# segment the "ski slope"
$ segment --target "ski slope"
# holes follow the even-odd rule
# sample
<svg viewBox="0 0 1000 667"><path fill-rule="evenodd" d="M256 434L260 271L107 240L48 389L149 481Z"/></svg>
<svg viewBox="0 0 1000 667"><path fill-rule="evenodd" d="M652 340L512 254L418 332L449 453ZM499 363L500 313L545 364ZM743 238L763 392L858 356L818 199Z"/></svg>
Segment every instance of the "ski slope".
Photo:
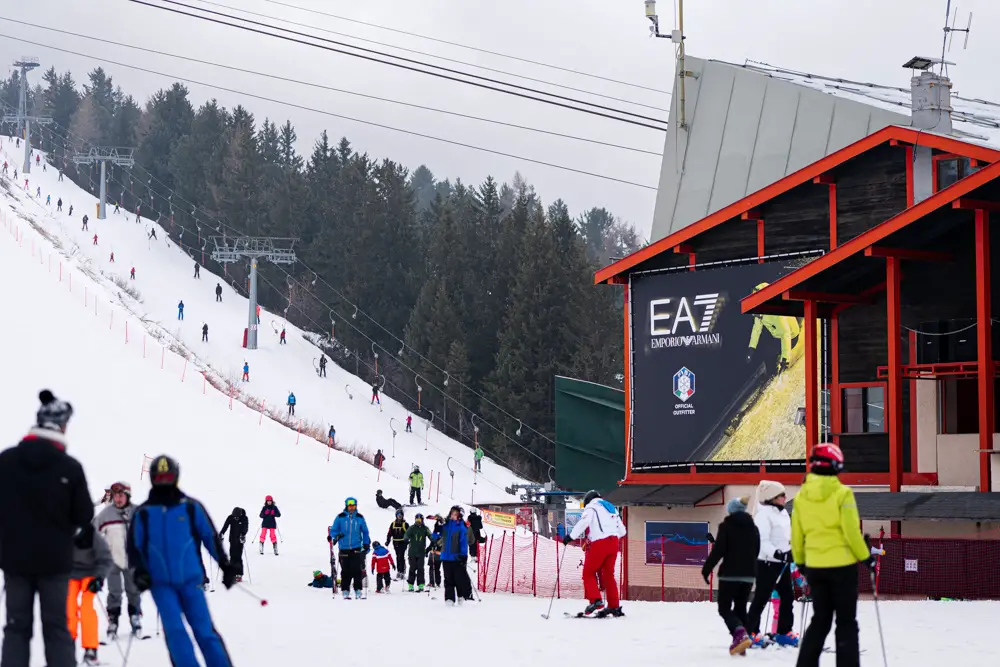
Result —
<svg viewBox="0 0 1000 667"><path fill-rule="evenodd" d="M369 462L380 447L387 457L383 473L405 481L414 465L418 465L426 478L425 501L430 490L436 498L446 493L465 503L517 500L503 490L519 478L486 456L481 474L473 473L473 449L444 435L414 415L412 433L405 433L406 408L383 395L381 405L371 405L371 380L358 378L331 362L327 367L327 378L319 378L313 364L322 352L303 337L303 331L284 321L282 316L262 309L257 351L242 348L242 335L248 323L248 300L235 291L230 280L201 268L200 279L194 279L194 260L169 239L165 230L151 221L123 211L117 215L109 205L107 220L96 220L95 198L67 179L59 183L57 170L51 166L44 172L33 164L27 192L22 174L12 189L13 205L62 242L74 264L94 272L108 281L116 277L135 285L141 296L141 303L124 296L123 303L140 319L147 330L185 348L195 370L207 370L219 380L234 382L250 404L285 413L288 393L297 395L296 415L304 429L314 425L324 436L332 423L336 428L338 447L361 452ZM16 149L11 138L3 136L2 157L12 169L23 161L23 149ZM240 382L244 361L250 365L250 383ZM278 330L285 326L287 345L279 345ZM209 343L202 343L202 324L209 325ZM223 302L216 303L215 285L223 286ZM178 302L185 302L184 321L178 320ZM81 231L82 215L89 215L89 231ZM322 444L303 437L306 446L323 448ZM405 503L404 489L389 493ZM196 238L182 238L186 246L197 246ZM62 214L55 210L60 197L64 204ZM147 238L155 226L158 239ZM128 278L133 266L136 272L135 281ZM74 205L74 217L68 216L69 205ZM34 196L41 186L41 198ZM51 206L44 203L51 194Z"/></svg>

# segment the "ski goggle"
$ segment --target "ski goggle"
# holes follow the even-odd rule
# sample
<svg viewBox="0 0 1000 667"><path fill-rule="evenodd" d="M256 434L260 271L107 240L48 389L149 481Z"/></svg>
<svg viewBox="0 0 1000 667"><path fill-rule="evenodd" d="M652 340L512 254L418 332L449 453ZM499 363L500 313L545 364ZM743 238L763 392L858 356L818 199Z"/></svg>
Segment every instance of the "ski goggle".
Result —
<svg viewBox="0 0 1000 667"><path fill-rule="evenodd" d="M357 506L357 502L355 499L351 498L346 501L345 506L348 507L355 507Z"/></svg>
<svg viewBox="0 0 1000 667"><path fill-rule="evenodd" d="M126 494L130 494L131 490L129 486L121 483L114 483L110 488L110 492L113 494L123 493Z"/></svg>

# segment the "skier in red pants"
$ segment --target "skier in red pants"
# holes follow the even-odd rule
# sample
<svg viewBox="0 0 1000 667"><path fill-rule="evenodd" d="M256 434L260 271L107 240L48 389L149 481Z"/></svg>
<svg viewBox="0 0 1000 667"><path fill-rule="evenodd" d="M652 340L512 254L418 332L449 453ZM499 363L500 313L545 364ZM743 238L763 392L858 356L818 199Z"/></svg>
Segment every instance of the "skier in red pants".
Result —
<svg viewBox="0 0 1000 667"><path fill-rule="evenodd" d="M583 574L585 594L590 603L580 616L589 616L595 614L599 617L624 615L620 606L618 586L614 576L614 572L619 550L619 542L626 534L626 530L616 509L611 503L602 499L597 491L591 490L585 495L584 502L585 507L581 517L570 533L563 538L564 545L587 534L590 544L585 555ZM607 595L607 609L602 599L601 591L602 583Z"/></svg>

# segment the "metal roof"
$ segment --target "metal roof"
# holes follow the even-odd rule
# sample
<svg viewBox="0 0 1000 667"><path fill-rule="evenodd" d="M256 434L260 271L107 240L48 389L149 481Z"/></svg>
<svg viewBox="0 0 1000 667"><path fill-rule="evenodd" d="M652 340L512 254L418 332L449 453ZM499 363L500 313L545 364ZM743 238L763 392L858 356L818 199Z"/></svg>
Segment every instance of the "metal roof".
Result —
<svg viewBox="0 0 1000 667"><path fill-rule="evenodd" d="M885 492L864 492L855 494L860 517L866 520L885 520L889 521L910 520L943 520L996 521L1000 520L1000 493L964 492L936 492L932 493L906 492L889 493ZM789 506L794 510L794 501L790 501Z"/></svg>
<svg viewBox="0 0 1000 667"><path fill-rule="evenodd" d="M692 507L709 496L725 487L718 485L690 485L676 484L674 485L623 485L605 494L604 499L618 506L671 506Z"/></svg>

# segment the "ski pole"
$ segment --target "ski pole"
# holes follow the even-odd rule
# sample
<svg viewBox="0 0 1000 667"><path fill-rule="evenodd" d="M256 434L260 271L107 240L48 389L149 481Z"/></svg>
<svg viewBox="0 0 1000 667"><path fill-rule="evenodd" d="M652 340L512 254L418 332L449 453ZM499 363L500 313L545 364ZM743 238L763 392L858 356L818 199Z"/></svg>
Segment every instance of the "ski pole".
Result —
<svg viewBox="0 0 1000 667"><path fill-rule="evenodd" d="M244 549L242 556L246 569L249 583L252 583L252 578L249 565L249 559L246 550Z"/></svg>
<svg viewBox="0 0 1000 667"><path fill-rule="evenodd" d="M556 581L553 586L553 590L550 598L550 602L547 613L542 615L545 620L549 619L559 583L559 574L568 549L564 545L564 550L558 564L557 571Z"/></svg>
<svg viewBox="0 0 1000 667"><path fill-rule="evenodd" d="M248 589L242 586L235 586L233 587L242 592L246 595L258 601L262 607L268 605L268 600L257 595Z"/></svg>
<svg viewBox="0 0 1000 667"><path fill-rule="evenodd" d="M283 542L283 538L281 534L281 532L279 528L277 528L275 529L278 535L280 542L284 543Z"/></svg>
<svg viewBox="0 0 1000 667"><path fill-rule="evenodd" d="M129 640L128 640L126 649L123 655L122 667L127 667L128 661L135 636L135 633L130 633Z"/></svg>
<svg viewBox="0 0 1000 667"><path fill-rule="evenodd" d="M466 573L469 578L470 582L470 587L473 593L476 598L477 602L481 602L481 599L477 590L478 586L478 582L476 586L472 586L471 575L469 568L469 564L466 560ZM478 574L477 576L477 583L478 581Z"/></svg>
<svg viewBox="0 0 1000 667"><path fill-rule="evenodd" d="M106 608L104 604L99 595L94 594L94 597L97 601L106 619L110 622L110 619ZM123 664L127 662L127 654L123 652L120 645L117 641L113 641L116 647L123 659ZM129 647L131 644L131 633L130 635Z"/></svg>
<svg viewBox="0 0 1000 667"><path fill-rule="evenodd" d="M156 631L156 635L159 636L160 634L160 613L158 609L157 610Z"/></svg>
<svg viewBox="0 0 1000 667"><path fill-rule="evenodd" d="M880 614L877 590L875 586L876 580L876 575L873 569L870 572L870 576L873 588L873 597L876 615L878 630L879 635L884 667L888 667L888 664L883 631Z"/></svg>

